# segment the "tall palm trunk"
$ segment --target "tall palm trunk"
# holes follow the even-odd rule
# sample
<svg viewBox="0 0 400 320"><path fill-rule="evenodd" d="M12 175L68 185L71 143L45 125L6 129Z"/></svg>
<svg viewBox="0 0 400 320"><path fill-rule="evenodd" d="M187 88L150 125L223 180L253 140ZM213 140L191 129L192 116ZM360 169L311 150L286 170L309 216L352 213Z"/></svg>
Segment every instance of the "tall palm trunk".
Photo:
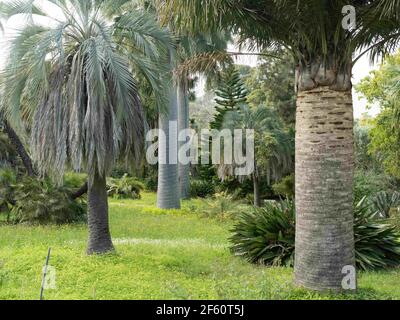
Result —
<svg viewBox="0 0 400 320"><path fill-rule="evenodd" d="M89 238L87 251L89 255L94 254L103 254L114 250L109 229L108 206L108 201L106 185L106 177L96 173L93 179L89 184L88 195L88 218Z"/></svg>
<svg viewBox="0 0 400 320"><path fill-rule="evenodd" d="M332 85L322 85L313 80L314 88L302 90L298 93L297 102L296 144L296 241L295 264L295 280L298 285L315 290L341 290L343 277L342 270L344 266L355 266L353 224L353 169L354 165L353 146L353 110L351 88L351 84L347 75L347 83L344 87L338 88Z"/></svg>
<svg viewBox="0 0 400 320"><path fill-rule="evenodd" d="M182 79L178 84L178 132L189 129L189 106L188 87L188 83L187 79ZM190 166L189 164L183 164L179 161L179 181L180 193L181 199L188 199L190 191L190 182L189 178ZM180 142L179 147L185 144L185 142Z"/></svg>
<svg viewBox="0 0 400 320"><path fill-rule="evenodd" d="M178 154L178 145L177 132L170 131L170 123L177 126L178 114L177 91L176 87L172 85L170 96L169 106L167 114L161 114L159 118L159 129L162 133L159 138L159 149L158 185L157 198L157 206L162 209L180 209L179 177L177 156ZM163 135L165 139L160 138Z"/></svg>

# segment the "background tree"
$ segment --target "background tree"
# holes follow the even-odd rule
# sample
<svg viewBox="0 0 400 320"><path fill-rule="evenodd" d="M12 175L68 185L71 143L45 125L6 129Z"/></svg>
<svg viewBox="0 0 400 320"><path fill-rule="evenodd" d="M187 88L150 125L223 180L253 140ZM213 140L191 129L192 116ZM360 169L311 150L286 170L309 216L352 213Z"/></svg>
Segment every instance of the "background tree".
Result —
<svg viewBox="0 0 400 320"><path fill-rule="evenodd" d="M258 57L258 64L256 68L252 68L249 75L244 77L245 84L249 92L247 100L250 106L258 106L264 103L274 108L287 125L294 127L295 122L296 104L295 79L295 71L293 59L287 50L277 50L275 51L268 51Z"/></svg>
<svg viewBox="0 0 400 320"><path fill-rule="evenodd" d="M9 55L3 74L4 105L6 116L16 121L20 112L21 101L32 117L31 142L32 154L42 175L49 173L61 178L69 164L77 171L84 170L89 174L88 211L89 237L88 254L103 253L113 250L108 221L108 204L106 186L106 177L119 157L136 158L141 151L145 122L132 66L140 70L154 86L159 83L160 62L170 43L169 34L159 28L153 17L141 11L133 11L120 16L111 21L105 17L107 2L78 0L58 1L48 0L64 18L56 18L33 0L2 3L1 13L9 18L16 15L28 16L27 23L17 34L10 45ZM45 24L34 21L37 15L49 22Z"/></svg>
<svg viewBox="0 0 400 320"><path fill-rule="evenodd" d="M398 83L400 78L400 53L387 57L381 67L362 80L357 87L357 91L363 94L370 104L378 104L382 110L376 119L370 121L371 128L369 134L370 143L369 146L369 153L378 163L382 165L386 173L393 177L400 179L400 164L399 159L400 153L400 120L399 116L400 108L399 106L400 90Z"/></svg>
<svg viewBox="0 0 400 320"><path fill-rule="evenodd" d="M216 96L215 102L217 103L214 119L210 124L211 129L221 129L226 113L230 111L234 111L239 109L240 104L246 102L247 95L248 93L243 81L240 76L239 72L234 65L232 65L222 72L221 77L218 88L215 92Z"/></svg>
<svg viewBox="0 0 400 320"><path fill-rule="evenodd" d="M242 181L247 178L251 179L253 183L254 206L258 207L261 206L261 198L259 180L265 176L269 185L273 181L277 181L289 172L290 172L292 163L292 142L288 133L286 132L283 124L276 112L270 108L263 105L256 108L251 108L246 105L241 105L237 111L228 111L225 115L221 128L231 129L232 133L235 129L254 129L255 150L254 159L254 172L249 176L239 176L238 178ZM237 166L235 163L232 165L219 165L218 174L223 179L227 176L233 176ZM242 152L246 155L246 149ZM244 134L243 139L246 139ZM243 145L245 148L245 141Z"/></svg>

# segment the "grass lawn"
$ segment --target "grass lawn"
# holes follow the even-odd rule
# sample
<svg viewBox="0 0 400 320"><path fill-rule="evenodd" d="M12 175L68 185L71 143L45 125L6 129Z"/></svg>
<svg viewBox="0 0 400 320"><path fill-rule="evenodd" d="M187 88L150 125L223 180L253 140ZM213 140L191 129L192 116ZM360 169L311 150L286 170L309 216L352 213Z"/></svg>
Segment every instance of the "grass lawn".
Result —
<svg viewBox="0 0 400 320"><path fill-rule="evenodd" d="M41 285L41 273L48 247L52 247L52 256L49 264L56 268L56 289L45 291L45 299L329 299L333 298L346 299L400 299L400 270L362 273L359 276L359 292L354 295L333 296L313 293L292 286L293 270L286 268L269 268L251 265L240 259L231 255L228 248L228 242L230 223L202 217L196 210L205 204L200 199L183 202L183 209L167 212L155 208L155 194L145 193L142 199L137 201L119 200L110 200L110 218L113 238L117 253L105 256L89 257L85 255L87 232L85 225L53 227L0 226L0 299L38 299Z"/></svg>

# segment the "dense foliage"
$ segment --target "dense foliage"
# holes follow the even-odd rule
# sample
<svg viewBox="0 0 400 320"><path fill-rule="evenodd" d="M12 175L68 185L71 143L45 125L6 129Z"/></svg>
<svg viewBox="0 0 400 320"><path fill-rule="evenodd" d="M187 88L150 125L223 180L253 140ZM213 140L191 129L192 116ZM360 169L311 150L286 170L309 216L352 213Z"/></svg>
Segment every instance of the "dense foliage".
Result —
<svg viewBox="0 0 400 320"><path fill-rule="evenodd" d="M86 217L86 203L82 200L74 200L71 196L74 190L70 188L56 185L47 179L40 179L28 177L24 177L18 178L12 170L0 170L0 212L6 215L6 221L10 223L43 224L62 224L85 221Z"/></svg>
<svg viewBox="0 0 400 320"><path fill-rule="evenodd" d="M212 181L200 180L194 179L190 181L190 196L194 198L196 197L205 198L214 195L215 191L215 187Z"/></svg>
<svg viewBox="0 0 400 320"><path fill-rule="evenodd" d="M125 173L122 178L116 179L118 178L109 178L107 181L107 191L109 196L118 199L140 199L140 193L145 189L145 185L141 182L134 178L130 177Z"/></svg>
<svg viewBox="0 0 400 320"><path fill-rule="evenodd" d="M214 120L210 124L211 129L221 129L226 113L230 111L234 111L238 110L239 105L246 102L246 98L248 93L238 71L235 66L231 66L222 73L220 83L218 88L215 92L217 97L214 101L218 104L215 109L215 113Z"/></svg>
<svg viewBox="0 0 400 320"><path fill-rule="evenodd" d="M233 234L230 239L232 245L231 249L235 255L242 256L249 262L275 266L280 265L292 266L295 248L295 212L293 202L288 200L274 203L267 203L264 207L241 213L233 229ZM355 206L355 223L354 227L356 260L357 267L363 270L388 268L400 265L400 233L397 228L387 220L379 218L377 214L365 198Z"/></svg>
<svg viewBox="0 0 400 320"><path fill-rule="evenodd" d="M288 266L292 266L294 261L295 233L295 214L293 201L287 201L278 202L267 202L262 208L244 212L238 215L237 222L232 230L233 234L230 239L232 245L231 249L235 255L241 256L251 263L258 263L277 266L283 265Z"/></svg>

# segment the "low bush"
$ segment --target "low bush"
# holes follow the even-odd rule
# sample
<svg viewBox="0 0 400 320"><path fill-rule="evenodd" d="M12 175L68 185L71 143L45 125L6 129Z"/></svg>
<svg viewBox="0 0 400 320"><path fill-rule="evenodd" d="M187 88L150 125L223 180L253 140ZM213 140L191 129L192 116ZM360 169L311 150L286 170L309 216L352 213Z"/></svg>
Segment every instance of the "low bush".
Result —
<svg viewBox="0 0 400 320"><path fill-rule="evenodd" d="M241 256L250 262L278 266L283 265L292 267L295 248L295 209L292 201L286 200L281 202L267 203L264 207L247 212L243 212L238 215L238 219L232 231L232 235L230 239L232 252L236 255ZM380 218L377 213L372 210L368 201L364 198L355 206L355 222L354 227L356 263L357 267L363 270L388 268L400 265L400 235L397 228L387 220Z"/></svg>
<svg viewBox="0 0 400 320"><path fill-rule="evenodd" d="M294 173L290 175L285 177L280 181L274 184L272 187L273 190L275 195L287 198L289 198L293 199L295 195L295 178Z"/></svg>
<svg viewBox="0 0 400 320"><path fill-rule="evenodd" d="M69 172L64 175L64 179L63 181L66 188L76 189L77 190L83 186L87 180L87 174L81 173Z"/></svg>
<svg viewBox="0 0 400 320"><path fill-rule="evenodd" d="M64 224L84 221L86 218L86 203L82 200L74 200L70 197L74 189L63 186L58 186L47 179L40 179L23 176L18 178L14 170L8 169L4 169L0 171L0 212L6 215L6 220L8 223L45 224Z"/></svg>
<svg viewBox="0 0 400 320"><path fill-rule="evenodd" d="M147 177L146 177L145 181L144 179L145 189L148 191L153 192L157 192L158 184L158 179L157 175L151 175Z"/></svg>
<svg viewBox="0 0 400 320"><path fill-rule="evenodd" d="M213 181L197 180L191 180L190 183L190 197L194 198L198 197L199 198L205 198L214 195L215 191L215 188L212 182Z"/></svg>
<svg viewBox="0 0 400 320"><path fill-rule="evenodd" d="M15 223L40 224L64 224L84 221L86 217L86 203L80 200L72 200L71 197L72 190L68 188L55 186L51 181L25 177L24 179L16 184L14 190L14 199L15 203L12 207L10 217L10 222Z"/></svg>
<svg viewBox="0 0 400 320"><path fill-rule="evenodd" d="M127 174L124 174L122 178L118 179L114 178L109 178L107 181L107 189L108 195L117 199L139 199L141 198L140 194L145 188L144 184L136 179L128 176Z"/></svg>
<svg viewBox="0 0 400 320"><path fill-rule="evenodd" d="M234 196L227 193L218 193L214 195L214 197L209 199L205 201L205 205L202 210L203 216L210 218L214 218L220 220L225 220L231 218L238 212L240 203L234 199Z"/></svg>
<svg viewBox="0 0 400 320"><path fill-rule="evenodd" d="M232 230L233 234L230 239L232 245L231 249L234 254L243 257L249 262L275 266L293 266L295 239L295 213L293 201L286 200L279 202L268 202L261 208L240 213L237 218L237 222Z"/></svg>

